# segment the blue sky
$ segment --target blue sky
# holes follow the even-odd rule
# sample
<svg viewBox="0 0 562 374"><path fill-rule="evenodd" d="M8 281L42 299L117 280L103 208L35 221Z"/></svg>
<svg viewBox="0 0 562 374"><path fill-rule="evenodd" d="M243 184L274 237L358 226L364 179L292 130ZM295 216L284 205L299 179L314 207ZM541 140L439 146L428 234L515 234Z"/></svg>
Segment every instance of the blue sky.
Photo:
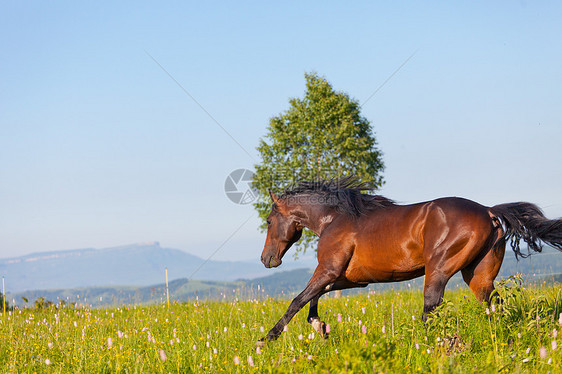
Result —
<svg viewBox="0 0 562 374"><path fill-rule="evenodd" d="M330 2L267 4L260 2L77 2L3 1L0 10L0 257L16 256L32 252L89 247L102 247L156 240L164 246L183 249L206 258L246 222L217 253L214 259L259 259L265 236L257 231L258 219L250 206L235 205L224 196L224 180L233 169L252 168L259 158L255 148L265 133L269 118L287 109L289 97L303 96L305 72L314 71L328 79L334 87L363 102L415 51L415 55L363 108L362 114L371 121L386 164L386 184L380 193L406 203L453 195L467 197L488 205L523 200L538 203L550 217L562 216L562 105L562 22L562 5L557 2ZM235 143L149 56L157 60L239 144Z"/></svg>

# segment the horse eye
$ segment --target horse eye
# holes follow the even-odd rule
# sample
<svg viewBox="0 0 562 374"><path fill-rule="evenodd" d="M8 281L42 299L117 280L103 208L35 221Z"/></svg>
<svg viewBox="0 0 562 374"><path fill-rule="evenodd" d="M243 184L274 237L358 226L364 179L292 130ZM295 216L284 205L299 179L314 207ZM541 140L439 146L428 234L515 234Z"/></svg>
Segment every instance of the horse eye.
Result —
<svg viewBox="0 0 562 374"><path fill-rule="evenodd" d="M268 225L271 225L271 220L268 219L267 222Z"/></svg>

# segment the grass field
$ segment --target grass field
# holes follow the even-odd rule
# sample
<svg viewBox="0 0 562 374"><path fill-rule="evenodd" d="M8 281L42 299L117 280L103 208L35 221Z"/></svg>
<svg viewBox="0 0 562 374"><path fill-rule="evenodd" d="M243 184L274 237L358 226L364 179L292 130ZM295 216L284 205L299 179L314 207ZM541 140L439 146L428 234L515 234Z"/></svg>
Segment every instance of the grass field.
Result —
<svg viewBox="0 0 562 374"><path fill-rule="evenodd" d="M561 287L554 285L526 287L513 279L498 287L503 303L488 307L477 302L468 289L447 292L438 316L425 326L421 319L423 297L421 291L391 291L380 293L368 293L339 298L325 297L320 300L319 314L330 326L330 336L326 340L314 335L311 326L306 323L306 311L301 311L288 326L287 330L279 339L258 350L253 345L281 316L289 304L288 300L233 300L221 302L172 303L169 308L165 305L149 306L127 306L111 309L92 309L70 306L56 308L15 310L1 317L0 366L2 372L164 373L211 372L414 372L543 372L562 373L562 346L558 347L562 307Z"/></svg>

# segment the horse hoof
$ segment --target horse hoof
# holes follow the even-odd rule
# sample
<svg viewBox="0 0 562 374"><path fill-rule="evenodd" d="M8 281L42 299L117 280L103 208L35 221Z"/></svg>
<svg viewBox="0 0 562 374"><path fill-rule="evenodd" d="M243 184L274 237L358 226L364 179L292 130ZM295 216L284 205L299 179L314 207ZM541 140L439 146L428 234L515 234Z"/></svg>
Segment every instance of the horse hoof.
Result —
<svg viewBox="0 0 562 374"><path fill-rule="evenodd" d="M320 332L319 333L322 338L327 339L329 334L327 331L327 327L326 323L322 321L321 324L320 328Z"/></svg>
<svg viewBox="0 0 562 374"><path fill-rule="evenodd" d="M278 337L279 336L271 335L266 335L266 336L260 339L256 342L255 347L261 347L265 346L268 342L276 340Z"/></svg>
<svg viewBox="0 0 562 374"><path fill-rule="evenodd" d="M310 322L315 331L323 338L327 338L328 336L326 324L325 322L320 320L317 317Z"/></svg>

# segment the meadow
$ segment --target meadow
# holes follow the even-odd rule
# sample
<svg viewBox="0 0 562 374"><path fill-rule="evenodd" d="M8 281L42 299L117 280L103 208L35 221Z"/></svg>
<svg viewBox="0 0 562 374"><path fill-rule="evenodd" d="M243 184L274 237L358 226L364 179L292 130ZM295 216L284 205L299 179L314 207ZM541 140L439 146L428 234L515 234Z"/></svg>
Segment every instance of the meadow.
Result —
<svg viewBox="0 0 562 374"><path fill-rule="evenodd" d="M159 373L256 372L373 372L378 373L445 372L464 373L521 372L562 373L562 335L558 336L562 323L562 301L560 285L525 286L515 277L497 285L502 304L484 305L479 303L466 287L446 293L444 302L433 319L425 325L421 320L423 296L420 290L408 290L376 292L371 291L337 298L324 296L319 303L320 317L329 324L330 334L326 340L318 336L306 321L307 310L303 310L296 316L279 339L261 348L254 347L255 342L267 332L286 310L290 300L253 297L234 294L224 301L197 301L166 304L93 309L75 305L53 306L42 309L18 309L4 313L0 319L0 371L5 372Z"/></svg>

